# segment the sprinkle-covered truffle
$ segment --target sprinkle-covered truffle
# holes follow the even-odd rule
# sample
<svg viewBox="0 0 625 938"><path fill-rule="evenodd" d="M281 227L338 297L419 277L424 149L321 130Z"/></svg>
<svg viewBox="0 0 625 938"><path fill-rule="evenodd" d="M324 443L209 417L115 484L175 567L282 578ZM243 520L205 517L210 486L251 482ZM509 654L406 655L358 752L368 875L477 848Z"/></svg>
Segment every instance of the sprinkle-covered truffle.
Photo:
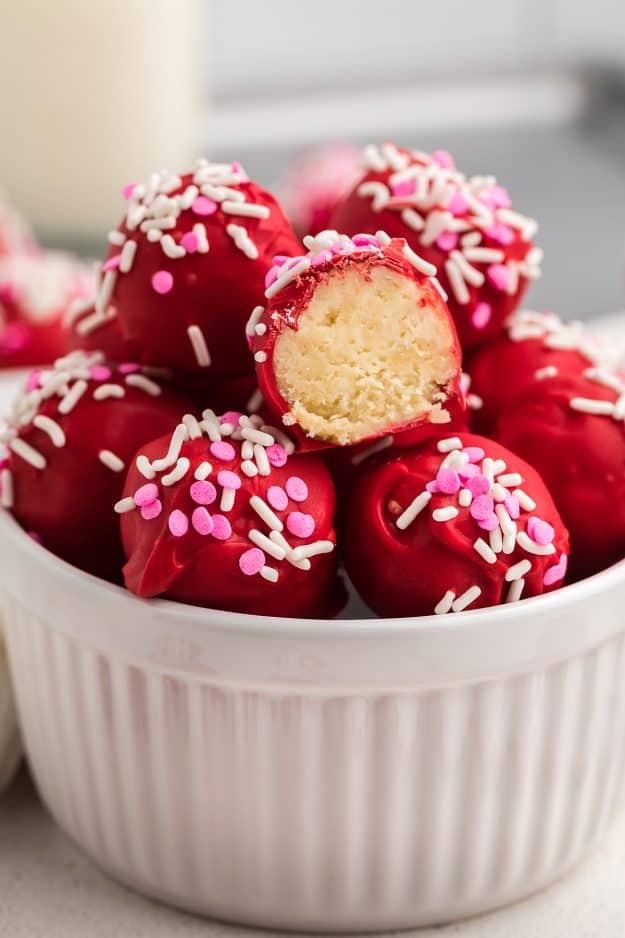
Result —
<svg viewBox="0 0 625 938"><path fill-rule="evenodd" d="M313 235L329 227L330 217L341 200L345 198L361 174L359 163L359 149L345 142L335 142L305 151L297 157L281 181L279 188L283 206L298 236Z"/></svg>

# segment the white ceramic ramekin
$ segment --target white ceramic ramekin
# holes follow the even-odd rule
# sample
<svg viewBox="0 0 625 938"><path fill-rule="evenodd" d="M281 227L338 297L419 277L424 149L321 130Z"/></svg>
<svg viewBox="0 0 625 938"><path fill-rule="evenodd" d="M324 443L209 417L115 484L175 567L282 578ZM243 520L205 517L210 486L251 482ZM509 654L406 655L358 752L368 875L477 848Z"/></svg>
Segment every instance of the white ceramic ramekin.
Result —
<svg viewBox="0 0 625 938"><path fill-rule="evenodd" d="M197 912L259 925L308 930L376 930L447 921L504 904L547 884L574 864L602 835L622 792L625 745L625 563L562 591L506 607L423 619L309 622L242 616L158 601L145 602L70 567L33 543L6 514L0 517L1 587L10 659L26 750L43 798L61 826L114 876L153 896Z"/></svg>

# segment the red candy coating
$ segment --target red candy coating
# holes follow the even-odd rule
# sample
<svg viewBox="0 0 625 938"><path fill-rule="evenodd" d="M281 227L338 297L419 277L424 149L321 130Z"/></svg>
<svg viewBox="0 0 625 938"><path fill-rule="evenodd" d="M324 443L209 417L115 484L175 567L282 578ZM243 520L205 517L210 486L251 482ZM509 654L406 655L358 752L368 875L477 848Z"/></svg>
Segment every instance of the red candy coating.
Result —
<svg viewBox="0 0 625 938"><path fill-rule="evenodd" d="M366 602L381 616L407 616L485 607L518 598L515 592L523 585L522 597L538 595L563 583L569 549L567 533L548 490L536 471L515 455L489 439L460 432L456 441L434 440L390 458L381 457L368 466L356 482L349 502L345 536L345 564L350 577ZM536 506L528 511L513 492L520 489ZM492 473L501 486L493 486ZM510 532L508 544L502 528ZM458 450L472 460L466 463ZM413 518L405 512L412 505Z"/></svg>
<svg viewBox="0 0 625 938"><path fill-rule="evenodd" d="M148 493L148 502L157 506L152 514L144 505L121 514L122 535L128 561L123 571L127 587L142 597L163 596L194 605L264 615L291 616L324 616L334 614L344 600L337 576L334 524L335 494L331 478L322 461L316 456L292 456L283 461L269 447L258 443L268 459L244 459L246 444L226 413L221 424L231 435L220 441L201 435L179 442L169 463L153 476L157 491ZM140 502L147 480L134 461L129 471L123 495ZM171 451L171 437L164 437L143 447L139 455L151 463ZM306 551L314 543L313 554L292 564L293 549ZM269 471L251 476L245 472L252 463ZM183 472L174 484L166 484L172 469Z"/></svg>
<svg viewBox="0 0 625 938"><path fill-rule="evenodd" d="M30 391L18 401L22 415L16 410L12 423L19 429L8 436L9 454L2 478L2 499L25 529L39 537L45 547L76 566L104 578L119 579L123 560L118 518L113 509L122 491L126 468L139 446L147 440L172 429L189 406L185 398L162 387L157 397L127 382L140 375L127 376L105 363L99 362L85 366L86 358L69 369L69 395L75 394L81 381L87 386L69 413L59 413L63 390L43 400L41 394L60 373L60 366L52 373L34 373L29 382ZM44 458L46 466L38 469L17 450L23 443L32 448L31 459ZM112 468L102 462L100 454L107 451L124 464ZM93 396L112 386L124 395L96 400ZM85 380L80 375L93 374Z"/></svg>
<svg viewBox="0 0 625 938"><path fill-rule="evenodd" d="M441 152L431 155L415 153L385 143L381 148L367 147L364 153L365 173L347 198L338 206L331 219L332 226L348 233L383 230L393 237L404 237L417 253L436 266L439 279L449 297L449 305L464 349L475 347L495 334L520 302L531 278L538 276L541 252L531 246L536 224L511 210L508 195L491 177L466 178L455 170L452 157Z"/></svg>

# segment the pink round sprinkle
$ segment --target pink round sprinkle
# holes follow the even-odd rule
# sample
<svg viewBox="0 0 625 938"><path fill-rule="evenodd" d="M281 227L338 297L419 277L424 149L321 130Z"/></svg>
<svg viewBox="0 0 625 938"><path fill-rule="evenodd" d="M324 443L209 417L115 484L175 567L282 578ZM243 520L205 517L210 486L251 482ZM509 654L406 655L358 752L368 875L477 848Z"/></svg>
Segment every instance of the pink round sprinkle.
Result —
<svg viewBox="0 0 625 938"><path fill-rule="evenodd" d="M470 490L475 499L487 496L491 486L490 480L485 475L479 474L468 479L465 486ZM490 511L493 510L491 504Z"/></svg>
<svg viewBox="0 0 625 938"><path fill-rule="evenodd" d="M485 494L481 494L474 498L469 510L471 515L475 520L484 521L492 515L494 510L494 502L492 498ZM471 491L471 482L474 480L469 480L467 486Z"/></svg>
<svg viewBox="0 0 625 938"><path fill-rule="evenodd" d="M134 191L137 185L136 181L131 183L125 184L122 189L122 195L125 200L127 200L131 198Z"/></svg>
<svg viewBox="0 0 625 938"><path fill-rule="evenodd" d="M480 196L482 202L492 208L507 208L511 207L511 201L507 191L503 186L495 185Z"/></svg>
<svg viewBox="0 0 625 938"><path fill-rule="evenodd" d="M441 149L433 152L431 156L433 161L437 163L441 168L450 169L454 168L454 160L452 155L447 151Z"/></svg>
<svg viewBox="0 0 625 938"><path fill-rule="evenodd" d="M137 489L133 496L134 503L139 507L143 507L153 503L158 497L158 488L156 484L150 482L143 485Z"/></svg>
<svg viewBox="0 0 625 938"><path fill-rule="evenodd" d="M279 486L270 486L267 492L267 500L272 508L278 511L282 511L286 509L288 505L288 498L283 488Z"/></svg>
<svg viewBox="0 0 625 938"><path fill-rule="evenodd" d="M488 267L487 272L487 278L495 289L499 291L505 291L508 285L509 277L508 268L503 264L493 264Z"/></svg>
<svg viewBox="0 0 625 938"><path fill-rule="evenodd" d="M183 235L180 241L181 245L187 253L191 254L196 253L199 247L199 240L197 235L192 230Z"/></svg>
<svg viewBox="0 0 625 938"><path fill-rule="evenodd" d="M192 525L195 531L201 535L208 535L212 533L213 529L213 519L205 507L199 507L193 510L191 518Z"/></svg>
<svg viewBox="0 0 625 938"><path fill-rule="evenodd" d="M40 370L35 370L28 375L26 386L26 390L30 392L39 388L41 372Z"/></svg>
<svg viewBox="0 0 625 938"><path fill-rule="evenodd" d="M543 578L543 583L547 586L552 585L565 577L568 565L568 559L566 555L562 554L558 562L547 569Z"/></svg>
<svg viewBox="0 0 625 938"><path fill-rule="evenodd" d="M112 371L108 366L100 364L92 365L89 370L91 379L98 382L108 381L112 376Z"/></svg>
<svg viewBox="0 0 625 938"><path fill-rule="evenodd" d="M538 544L543 546L552 543L555 536L555 531L552 525L542 519L533 516L528 519L527 526L527 532L530 538Z"/></svg>
<svg viewBox="0 0 625 938"><path fill-rule="evenodd" d="M288 459L286 451L281 445L276 443L266 448L266 454L271 465L277 467L281 467L285 465Z"/></svg>
<svg viewBox="0 0 625 938"><path fill-rule="evenodd" d="M219 419L221 424L227 423L235 427L239 426L240 417L244 415L240 412L230 411L226 411L221 415Z"/></svg>
<svg viewBox="0 0 625 938"><path fill-rule="evenodd" d="M426 490L432 494L438 493L439 491L438 483L435 481L430 481L425 486Z"/></svg>
<svg viewBox="0 0 625 938"><path fill-rule="evenodd" d="M221 461L228 462L234 460L236 455L234 447L228 441L218 441L211 443L210 452L215 458Z"/></svg>
<svg viewBox="0 0 625 938"><path fill-rule="evenodd" d="M462 480L466 480L472 478L476 476L481 475L481 471L479 467L472 463L466 463L462 468L458 470L459 475Z"/></svg>
<svg viewBox="0 0 625 938"><path fill-rule="evenodd" d="M308 498L309 492L308 487L304 480L296 476L292 476L287 479L285 486L287 494L293 501L299 502L303 502Z"/></svg>
<svg viewBox="0 0 625 938"><path fill-rule="evenodd" d="M497 529L499 522L497 516L493 513L485 518L478 520L478 525L481 529L489 532Z"/></svg>
<svg viewBox="0 0 625 938"><path fill-rule="evenodd" d="M247 576L251 576L257 574L265 566L265 555L260 548L254 547L244 552L239 559L239 566L242 572Z"/></svg>
<svg viewBox="0 0 625 938"><path fill-rule="evenodd" d="M284 255L275 255L273 259L273 264L279 267L283 266L286 263L291 259L290 256Z"/></svg>
<svg viewBox="0 0 625 938"><path fill-rule="evenodd" d="M303 259L304 255L296 255L290 259L286 262L286 266L287 270L290 270L299 264Z"/></svg>
<svg viewBox="0 0 625 938"><path fill-rule="evenodd" d="M438 470L436 480L439 491L448 494L453 494L457 492L461 485L458 473L453 469L449 467L444 467Z"/></svg>
<svg viewBox="0 0 625 938"><path fill-rule="evenodd" d="M409 178L396 183L391 186L392 195L399 198L405 196L410 196L414 193L416 184L415 180Z"/></svg>
<svg viewBox="0 0 625 938"><path fill-rule="evenodd" d="M140 511L141 515L144 520L152 520L158 517L162 511L162 502L157 498L152 502L141 507Z"/></svg>
<svg viewBox="0 0 625 938"><path fill-rule="evenodd" d="M287 528L291 534L300 538L308 538L314 533L315 527L315 522L313 517L309 514L298 512L291 512L287 517L286 524Z"/></svg>
<svg viewBox="0 0 625 938"><path fill-rule="evenodd" d="M207 505L211 504L216 500L217 492L213 483L207 480L199 480L192 483L190 487L190 494L192 499L196 504L203 505Z"/></svg>
<svg viewBox="0 0 625 938"><path fill-rule="evenodd" d="M131 362L127 362L119 365L118 368L120 374L125 375L136 373L141 370L141 365L137 363Z"/></svg>
<svg viewBox="0 0 625 938"><path fill-rule="evenodd" d="M153 289L159 294L164 295L171 291L173 284L173 277L170 272L163 270L159 270L153 274L151 281Z"/></svg>
<svg viewBox="0 0 625 938"><path fill-rule="evenodd" d="M332 251L328 250L324 250L314 255L311 259L311 266L316 267L320 266L328 262L332 259L333 255Z"/></svg>
<svg viewBox="0 0 625 938"><path fill-rule="evenodd" d="M267 272L265 276L264 283L266 289L270 287L278 278L279 274L279 268L274 265Z"/></svg>
<svg viewBox="0 0 625 938"><path fill-rule="evenodd" d="M436 245L443 251L447 252L452 250L457 246L458 240L458 236L456 232L443 232L436 240Z"/></svg>
<svg viewBox="0 0 625 938"><path fill-rule="evenodd" d="M43 540L41 535L37 531L31 530L27 532L29 537L38 544L43 546Z"/></svg>
<svg viewBox="0 0 625 938"><path fill-rule="evenodd" d="M504 245L510 245L514 240L514 232L510 227L500 222L497 222L490 228L485 231L486 236L495 242Z"/></svg>
<svg viewBox="0 0 625 938"><path fill-rule="evenodd" d="M377 238L373 235L365 233L359 233L354 235L352 239L353 244L357 246L367 246L380 247L379 242Z"/></svg>
<svg viewBox="0 0 625 938"><path fill-rule="evenodd" d="M449 211L455 216L461 215L467 212L469 208L469 204L465 197L460 192L456 192L451 198L446 206L448 211Z"/></svg>
<svg viewBox="0 0 625 938"><path fill-rule="evenodd" d="M249 181L249 178L244 168L241 163L237 161L233 161L231 164L231 169L233 173L240 177L239 180L239 185Z"/></svg>
<svg viewBox="0 0 625 938"><path fill-rule="evenodd" d="M237 490L241 487L241 479L237 474L229 470L220 470L217 476L217 481L223 488Z"/></svg>
<svg viewBox="0 0 625 938"><path fill-rule="evenodd" d="M205 196L199 195L194 200L191 207L193 212L197 215L205 217L205 216L209 216L216 212L217 208L217 203Z"/></svg>
<svg viewBox="0 0 625 938"><path fill-rule="evenodd" d="M107 272L118 268L121 260L121 254L117 254L112 256L103 264L101 268L103 272Z"/></svg>
<svg viewBox="0 0 625 938"><path fill-rule="evenodd" d="M231 525L227 518L221 515L215 515L213 518L213 525L212 536L219 540L225 541L231 536L232 532Z"/></svg>
<svg viewBox="0 0 625 938"><path fill-rule="evenodd" d="M512 520L517 520L520 516L520 505L519 500L516 495L508 494L505 496L504 503L505 507Z"/></svg>
<svg viewBox="0 0 625 938"><path fill-rule="evenodd" d="M472 324L475 328L480 329L485 328L491 319L492 315L492 308L490 304L486 302L479 302L474 309L471 319Z"/></svg>
<svg viewBox="0 0 625 938"><path fill-rule="evenodd" d="M169 514L168 525L169 529L172 535L176 537L184 536L188 532L189 522L187 517L180 509L175 509Z"/></svg>
<svg viewBox="0 0 625 938"><path fill-rule="evenodd" d="M481 462L485 457L485 452L483 448L473 446L465 447L461 452L468 456L470 463L474 463Z"/></svg>

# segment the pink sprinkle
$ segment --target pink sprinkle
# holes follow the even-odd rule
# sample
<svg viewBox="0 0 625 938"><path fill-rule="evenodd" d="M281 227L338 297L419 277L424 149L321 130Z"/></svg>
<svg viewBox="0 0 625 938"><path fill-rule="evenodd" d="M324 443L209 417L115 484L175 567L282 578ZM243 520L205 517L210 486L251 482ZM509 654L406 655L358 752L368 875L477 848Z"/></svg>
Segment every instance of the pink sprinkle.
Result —
<svg viewBox="0 0 625 938"><path fill-rule="evenodd" d="M508 268L503 264L493 264L488 267L487 272L487 276L490 282L495 289L501 291L505 291L508 285L509 275Z"/></svg>
<svg viewBox="0 0 625 938"><path fill-rule="evenodd" d="M311 266L315 267L320 266L328 262L332 259L333 255L332 251L328 250L324 250L314 255L311 259Z"/></svg>
<svg viewBox="0 0 625 938"><path fill-rule="evenodd" d="M469 204L464 196L460 192L456 192L449 201L446 207L455 217L466 213L469 208Z"/></svg>
<svg viewBox="0 0 625 938"><path fill-rule="evenodd" d="M275 443L266 448L266 454L271 465L277 467L281 467L285 465L288 459L287 452L282 445Z"/></svg>
<svg viewBox="0 0 625 938"><path fill-rule="evenodd" d="M239 559L239 566L242 572L247 576L251 576L257 574L264 567L266 558L264 553L260 548L254 547L244 552Z"/></svg>
<svg viewBox="0 0 625 938"><path fill-rule="evenodd" d="M482 461L485 457L485 452L483 448L474 446L465 447L462 452L468 456L470 463L477 463Z"/></svg>
<svg viewBox="0 0 625 938"><path fill-rule="evenodd" d="M482 474L481 473L480 468L476 465L472 463L467 463L462 468L458 470L459 475L462 480L466 480Z"/></svg>
<svg viewBox="0 0 625 938"><path fill-rule="evenodd" d="M568 559L565 554L561 554L559 561L547 569L544 575L543 580L544 585L548 586L552 585L565 577L568 565Z"/></svg>
<svg viewBox="0 0 625 938"><path fill-rule="evenodd" d="M441 168L450 169L454 168L454 160L452 155L448 151L440 149L434 152L431 156L433 161L437 163Z"/></svg>
<svg viewBox="0 0 625 938"><path fill-rule="evenodd" d="M244 415L240 412L231 411L227 411L221 415L219 419L221 424L227 423L235 427L239 426L240 417Z"/></svg>
<svg viewBox="0 0 625 938"><path fill-rule="evenodd" d="M518 497L511 494L507 494L504 500L505 507L511 519L516 521L520 516L520 503Z"/></svg>
<svg viewBox="0 0 625 938"><path fill-rule="evenodd" d="M296 255L286 262L286 267L288 271L292 269L299 264L302 259L303 261L303 255Z"/></svg>
<svg viewBox="0 0 625 938"><path fill-rule="evenodd" d="M205 217L205 216L209 216L216 212L217 208L217 203L205 196L201 195L196 197L191 207L193 212L197 215Z"/></svg>
<svg viewBox="0 0 625 938"><path fill-rule="evenodd" d="M507 208L511 207L511 201L507 191L503 186L496 185L482 194L480 198L482 202L492 208Z"/></svg>
<svg viewBox="0 0 625 938"><path fill-rule="evenodd" d="M170 292L173 286L173 277L170 272L163 270L159 270L153 274L151 281L153 289L158 293L162 295Z"/></svg>
<svg viewBox="0 0 625 938"><path fill-rule="evenodd" d="M169 529L172 535L176 537L184 536L188 532L189 522L187 517L180 509L175 509L169 514L168 525Z"/></svg>
<svg viewBox="0 0 625 938"><path fill-rule="evenodd" d="M512 229L500 222L497 222L490 228L485 231L486 236L497 243L504 245L510 245L514 240L514 233Z"/></svg>
<svg viewBox="0 0 625 938"><path fill-rule="evenodd" d="M308 538L314 533L315 527L315 522L313 517L309 514L298 512L291 512L286 519L286 526L290 533L300 538Z"/></svg>
<svg viewBox="0 0 625 938"><path fill-rule="evenodd" d="M270 268L265 276L264 284L266 289L270 287L278 278L279 274L279 268L275 265Z"/></svg>
<svg viewBox="0 0 625 938"><path fill-rule="evenodd" d="M452 250L457 246L458 240L458 234L455 232L443 232L436 240L436 245L443 251L447 252Z"/></svg>
<svg viewBox="0 0 625 938"><path fill-rule="evenodd" d="M142 506L140 510L141 515L144 520L152 520L158 517L162 511L162 502L158 498L149 504Z"/></svg>
<svg viewBox="0 0 625 938"><path fill-rule="evenodd" d="M107 366L99 364L101 365L95 365L90 367L90 376L92 380L99 382L108 381L112 376L112 370Z"/></svg>
<svg viewBox="0 0 625 938"><path fill-rule="evenodd" d="M207 505L211 504L216 500L217 494L216 488L212 482L205 480L197 480L190 487L190 494L192 499L196 504L203 505Z"/></svg>
<svg viewBox="0 0 625 938"><path fill-rule="evenodd" d="M286 509L288 505L288 498L283 488L279 486L271 486L267 491L267 499L271 507L278 511L282 511Z"/></svg>
<svg viewBox="0 0 625 938"><path fill-rule="evenodd" d="M479 302L476 306L471 318L472 325L477 329L482 329L488 324L492 316L492 308L490 304L486 302Z"/></svg>
<svg viewBox="0 0 625 938"><path fill-rule="evenodd" d="M191 254L196 253L199 247L199 240L197 235L192 231L191 231L184 234L180 241L180 243L186 252Z"/></svg>
<svg viewBox="0 0 625 938"><path fill-rule="evenodd" d="M439 491L438 483L435 481L430 481L425 486L426 490L432 494L438 493Z"/></svg>
<svg viewBox="0 0 625 938"><path fill-rule="evenodd" d="M41 545L43 544L43 540L41 536L38 532L32 530L27 532L29 537L38 544Z"/></svg>
<svg viewBox="0 0 625 938"><path fill-rule="evenodd" d="M132 183L125 184L122 189L122 195L125 200L129 200L132 196L137 184L136 182L130 182Z"/></svg>
<svg viewBox="0 0 625 938"><path fill-rule="evenodd" d="M232 529L229 520L221 515L215 515L212 520L213 522L212 536L217 539L223 541L228 540L232 533Z"/></svg>
<svg viewBox="0 0 625 938"><path fill-rule="evenodd" d="M234 447L226 441L218 441L211 443L210 452L215 458L221 461L228 462L234 460L236 455Z"/></svg>
<svg viewBox="0 0 625 938"><path fill-rule="evenodd" d="M213 519L205 507L199 507L193 510L191 518L191 522L194 529L198 534L205 536L211 534L213 530Z"/></svg>
<svg viewBox="0 0 625 938"><path fill-rule="evenodd" d="M121 259L121 254L117 254L112 256L102 265L102 271L105 272L117 269L119 266Z"/></svg>
<svg viewBox="0 0 625 938"><path fill-rule="evenodd" d="M303 502L308 498L309 492L308 487L304 480L296 476L292 476L287 479L285 486L287 494L293 501L299 502Z"/></svg>
<svg viewBox="0 0 625 938"><path fill-rule="evenodd" d="M134 503L139 507L145 507L155 502L158 497L158 488L156 484L150 482L143 485L137 489L133 496Z"/></svg>
<svg viewBox="0 0 625 938"><path fill-rule="evenodd" d="M487 477L480 473L468 479L465 486L470 490L474 498L477 499L487 496L491 486L490 480ZM493 509L491 504L489 511L492 511ZM474 517L478 517L475 514Z"/></svg>
<svg viewBox="0 0 625 938"><path fill-rule="evenodd" d="M354 245L359 246L368 246L379 247L379 242L377 238L373 235L364 233L360 233L353 236L352 241Z"/></svg>
<svg viewBox="0 0 625 938"><path fill-rule="evenodd" d="M461 486L459 475L455 470L449 467L444 467L438 470L436 481L439 491L448 494L453 494L457 492Z"/></svg>
<svg viewBox="0 0 625 938"><path fill-rule="evenodd" d="M26 390L30 392L39 388L41 372L40 370L35 370L28 375L26 386Z"/></svg>
<svg viewBox="0 0 625 938"><path fill-rule="evenodd" d="M127 362L119 365L118 368L120 374L125 375L131 374L139 372L141 368L140 364L132 362Z"/></svg>
<svg viewBox="0 0 625 938"><path fill-rule="evenodd" d="M530 538L538 544L544 546L553 542L555 535L555 531L552 525L542 519L533 516L528 519L527 526L527 532Z"/></svg>
<svg viewBox="0 0 625 938"><path fill-rule="evenodd" d="M484 521L494 514L494 502L492 498L485 494L479 494L473 501L470 507L470 513L473 518L478 521ZM469 480L467 488L472 491L471 484L474 480Z"/></svg>
<svg viewBox="0 0 625 938"><path fill-rule="evenodd" d="M237 490L241 487L241 481L240 477L230 470L220 470L217 476L217 481L223 488Z"/></svg>
<svg viewBox="0 0 625 938"><path fill-rule="evenodd" d="M478 525L481 529L489 532L497 529L499 522L497 517L494 513L489 515L485 518L478 521Z"/></svg>
<svg viewBox="0 0 625 938"><path fill-rule="evenodd" d="M286 263L291 259L290 256L284 255L275 255L273 259L273 264L279 267L283 266Z"/></svg>
<svg viewBox="0 0 625 938"><path fill-rule="evenodd" d="M405 196L410 196L414 193L416 184L414 179L409 178L401 181L391 186L392 195L399 198Z"/></svg>

